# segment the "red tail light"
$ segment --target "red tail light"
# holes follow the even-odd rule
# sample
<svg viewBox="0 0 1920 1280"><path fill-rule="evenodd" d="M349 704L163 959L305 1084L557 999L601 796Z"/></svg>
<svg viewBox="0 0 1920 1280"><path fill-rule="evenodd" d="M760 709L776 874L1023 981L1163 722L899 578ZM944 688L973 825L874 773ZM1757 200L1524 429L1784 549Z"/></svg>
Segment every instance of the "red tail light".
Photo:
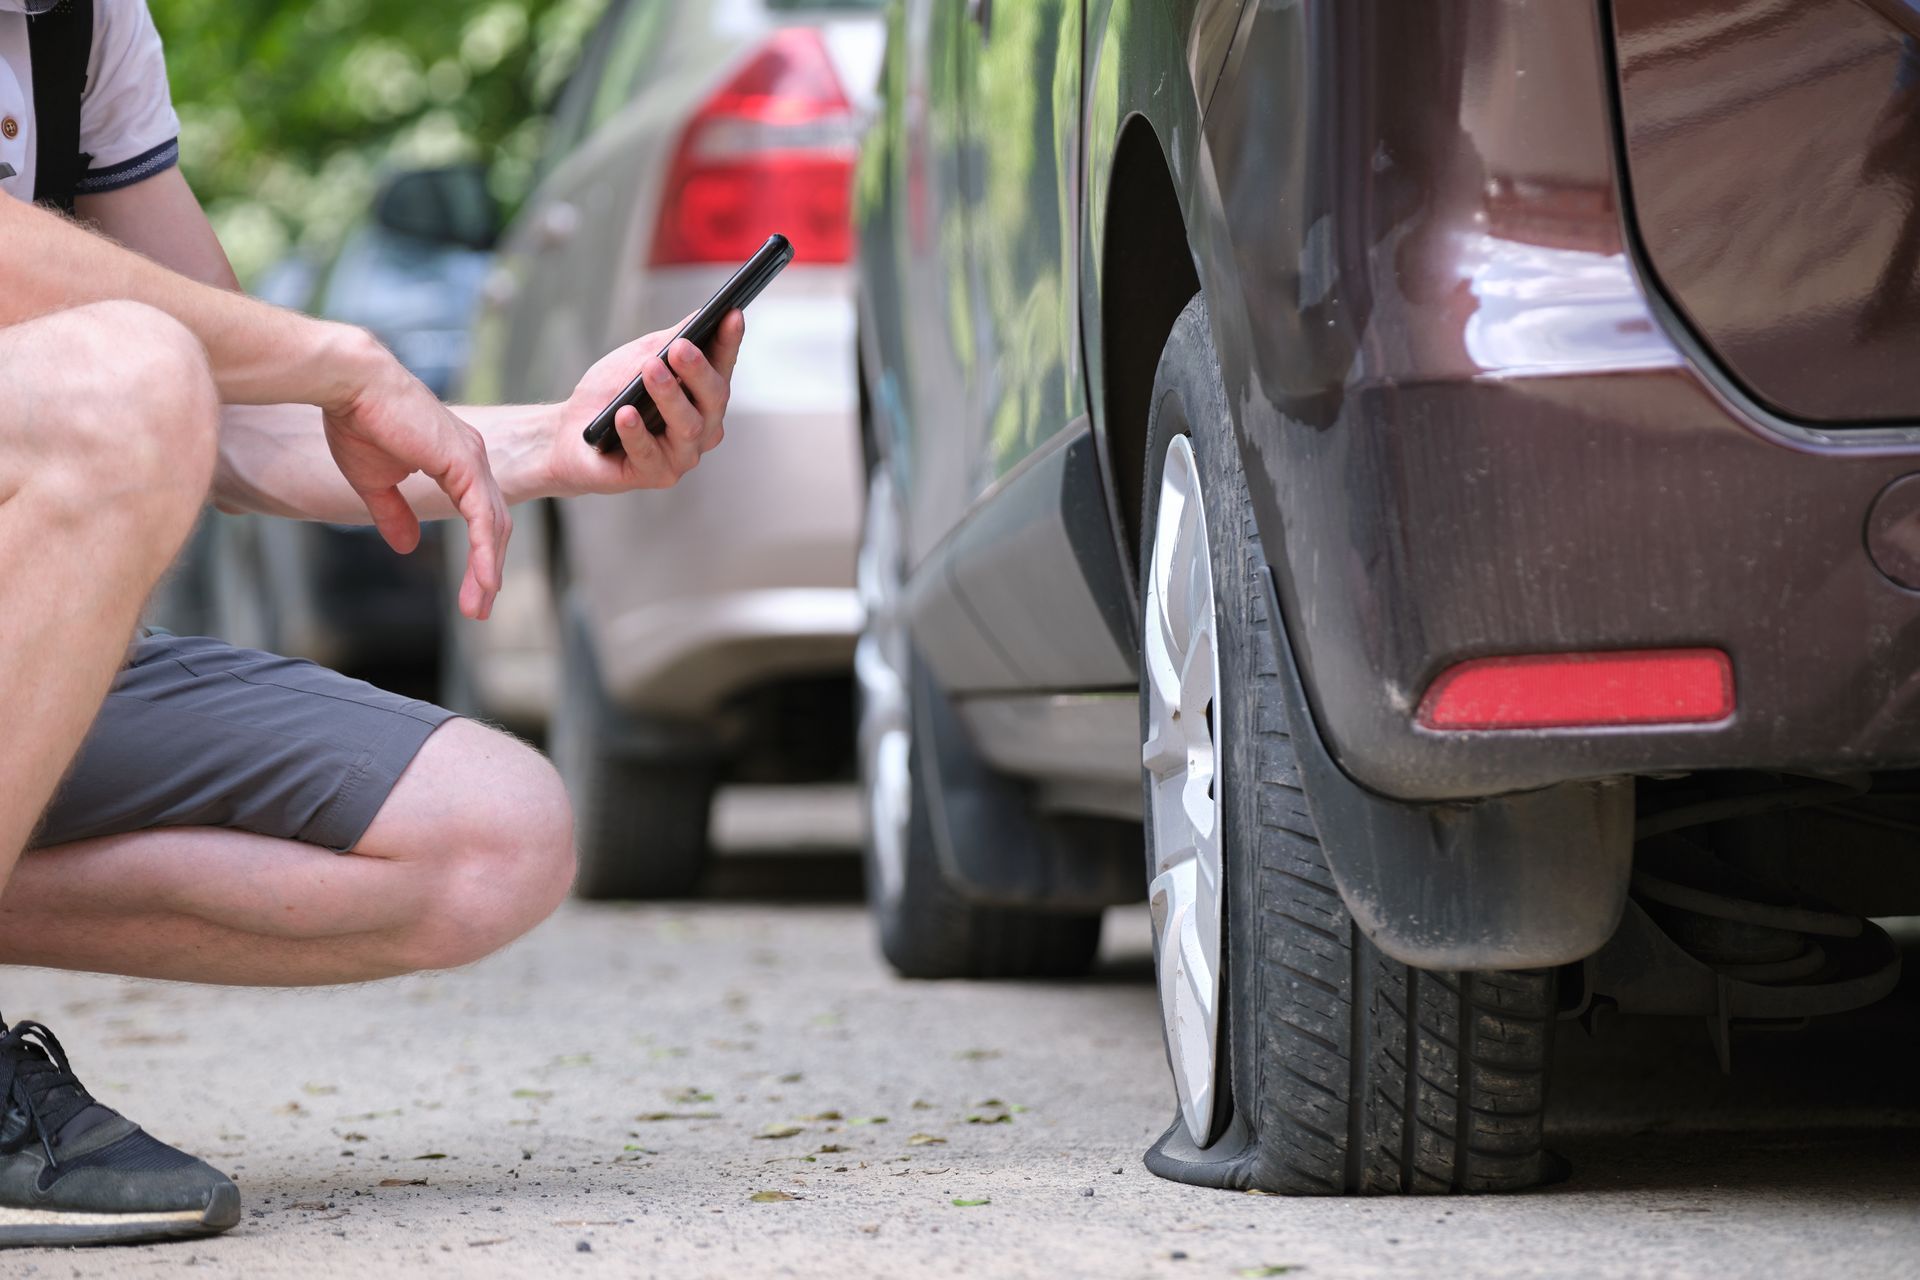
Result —
<svg viewBox="0 0 1920 1280"><path fill-rule="evenodd" d="M820 33L808 27L778 30L694 115L681 139L667 180L650 259L653 266L716 263L733 265L745 260L774 232L785 233L794 244L798 262L845 263L851 255L851 182L855 155L856 121Z"/></svg>
<svg viewBox="0 0 1920 1280"><path fill-rule="evenodd" d="M1534 655L1473 660L1448 669L1429 689L1417 716L1422 727L1440 730L1487 730L1704 723L1726 719L1735 709L1733 674L1729 656L1716 649Z"/></svg>

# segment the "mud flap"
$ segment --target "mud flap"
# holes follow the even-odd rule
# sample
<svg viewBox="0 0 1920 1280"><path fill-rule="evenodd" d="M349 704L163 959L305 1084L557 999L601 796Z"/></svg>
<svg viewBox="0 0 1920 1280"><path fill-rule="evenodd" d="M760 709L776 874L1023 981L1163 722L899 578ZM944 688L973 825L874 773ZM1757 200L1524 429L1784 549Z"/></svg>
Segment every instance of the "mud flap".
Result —
<svg viewBox="0 0 1920 1280"><path fill-rule="evenodd" d="M1363 931L1384 953L1408 965L1431 970L1503 970L1541 968L1576 962L1599 950L1615 932L1624 910L1632 861L1634 793L1631 779L1573 783L1474 802L1424 805L1394 801L1361 788L1338 766L1320 736L1305 695L1270 572L1264 574L1287 713L1308 801L1319 832L1323 852L1345 905Z"/></svg>

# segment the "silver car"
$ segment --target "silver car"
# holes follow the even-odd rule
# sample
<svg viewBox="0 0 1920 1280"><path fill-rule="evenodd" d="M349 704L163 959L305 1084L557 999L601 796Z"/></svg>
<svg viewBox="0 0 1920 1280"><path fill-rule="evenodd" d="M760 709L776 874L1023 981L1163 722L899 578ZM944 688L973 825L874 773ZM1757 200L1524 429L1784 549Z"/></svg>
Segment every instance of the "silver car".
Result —
<svg viewBox="0 0 1920 1280"><path fill-rule="evenodd" d="M522 511L508 557L509 588L484 626L450 616L445 697L457 707L548 737L576 804L582 865L578 889L586 897L658 897L689 891L704 867L711 796L721 780L811 781L851 763L847 676L862 615L852 575L862 493L853 338L850 196L857 137L870 112L883 46L877 0L615 0L558 104L537 190L504 241L475 325L468 402L561 400L599 354L692 312L773 231L794 241L797 260L751 308L748 344L736 371L725 445L674 491L561 501ZM456 534L447 552L457 562L466 548Z"/></svg>

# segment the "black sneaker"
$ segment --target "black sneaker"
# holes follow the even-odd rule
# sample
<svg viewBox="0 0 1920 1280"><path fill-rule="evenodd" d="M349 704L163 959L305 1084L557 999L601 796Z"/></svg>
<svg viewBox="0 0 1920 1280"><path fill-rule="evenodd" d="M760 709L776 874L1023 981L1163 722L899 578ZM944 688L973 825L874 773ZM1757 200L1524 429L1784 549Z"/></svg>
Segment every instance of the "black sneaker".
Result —
<svg viewBox="0 0 1920 1280"><path fill-rule="evenodd" d="M0 1020L0 1248L146 1242L212 1235L236 1225L241 1213L236 1184L212 1167L155 1139L116 1112L96 1102L76 1078L57 1039L41 1023L23 1022L10 1029Z"/></svg>

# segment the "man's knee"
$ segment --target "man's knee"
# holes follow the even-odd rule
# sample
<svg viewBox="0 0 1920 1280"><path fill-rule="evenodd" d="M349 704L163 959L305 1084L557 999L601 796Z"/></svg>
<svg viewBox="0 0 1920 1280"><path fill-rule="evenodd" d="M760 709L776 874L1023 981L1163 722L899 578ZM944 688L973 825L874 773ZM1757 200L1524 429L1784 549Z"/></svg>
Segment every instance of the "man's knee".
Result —
<svg viewBox="0 0 1920 1280"><path fill-rule="evenodd" d="M114 301L79 306L25 325L23 358L36 362L38 417L43 428L59 433L46 478L94 515L105 509L163 526L155 533L186 532L207 497L215 464L220 402L204 349L191 332L164 312L134 302Z"/></svg>
<svg viewBox="0 0 1920 1280"><path fill-rule="evenodd" d="M469 964L503 947L545 920L566 899L575 871L571 806L559 777L543 755L507 736L464 721L455 721L428 743L443 740L466 759L442 762L473 770L457 793L449 789L441 842L422 863L435 882L423 900L423 912L402 943L407 968L440 969Z"/></svg>

